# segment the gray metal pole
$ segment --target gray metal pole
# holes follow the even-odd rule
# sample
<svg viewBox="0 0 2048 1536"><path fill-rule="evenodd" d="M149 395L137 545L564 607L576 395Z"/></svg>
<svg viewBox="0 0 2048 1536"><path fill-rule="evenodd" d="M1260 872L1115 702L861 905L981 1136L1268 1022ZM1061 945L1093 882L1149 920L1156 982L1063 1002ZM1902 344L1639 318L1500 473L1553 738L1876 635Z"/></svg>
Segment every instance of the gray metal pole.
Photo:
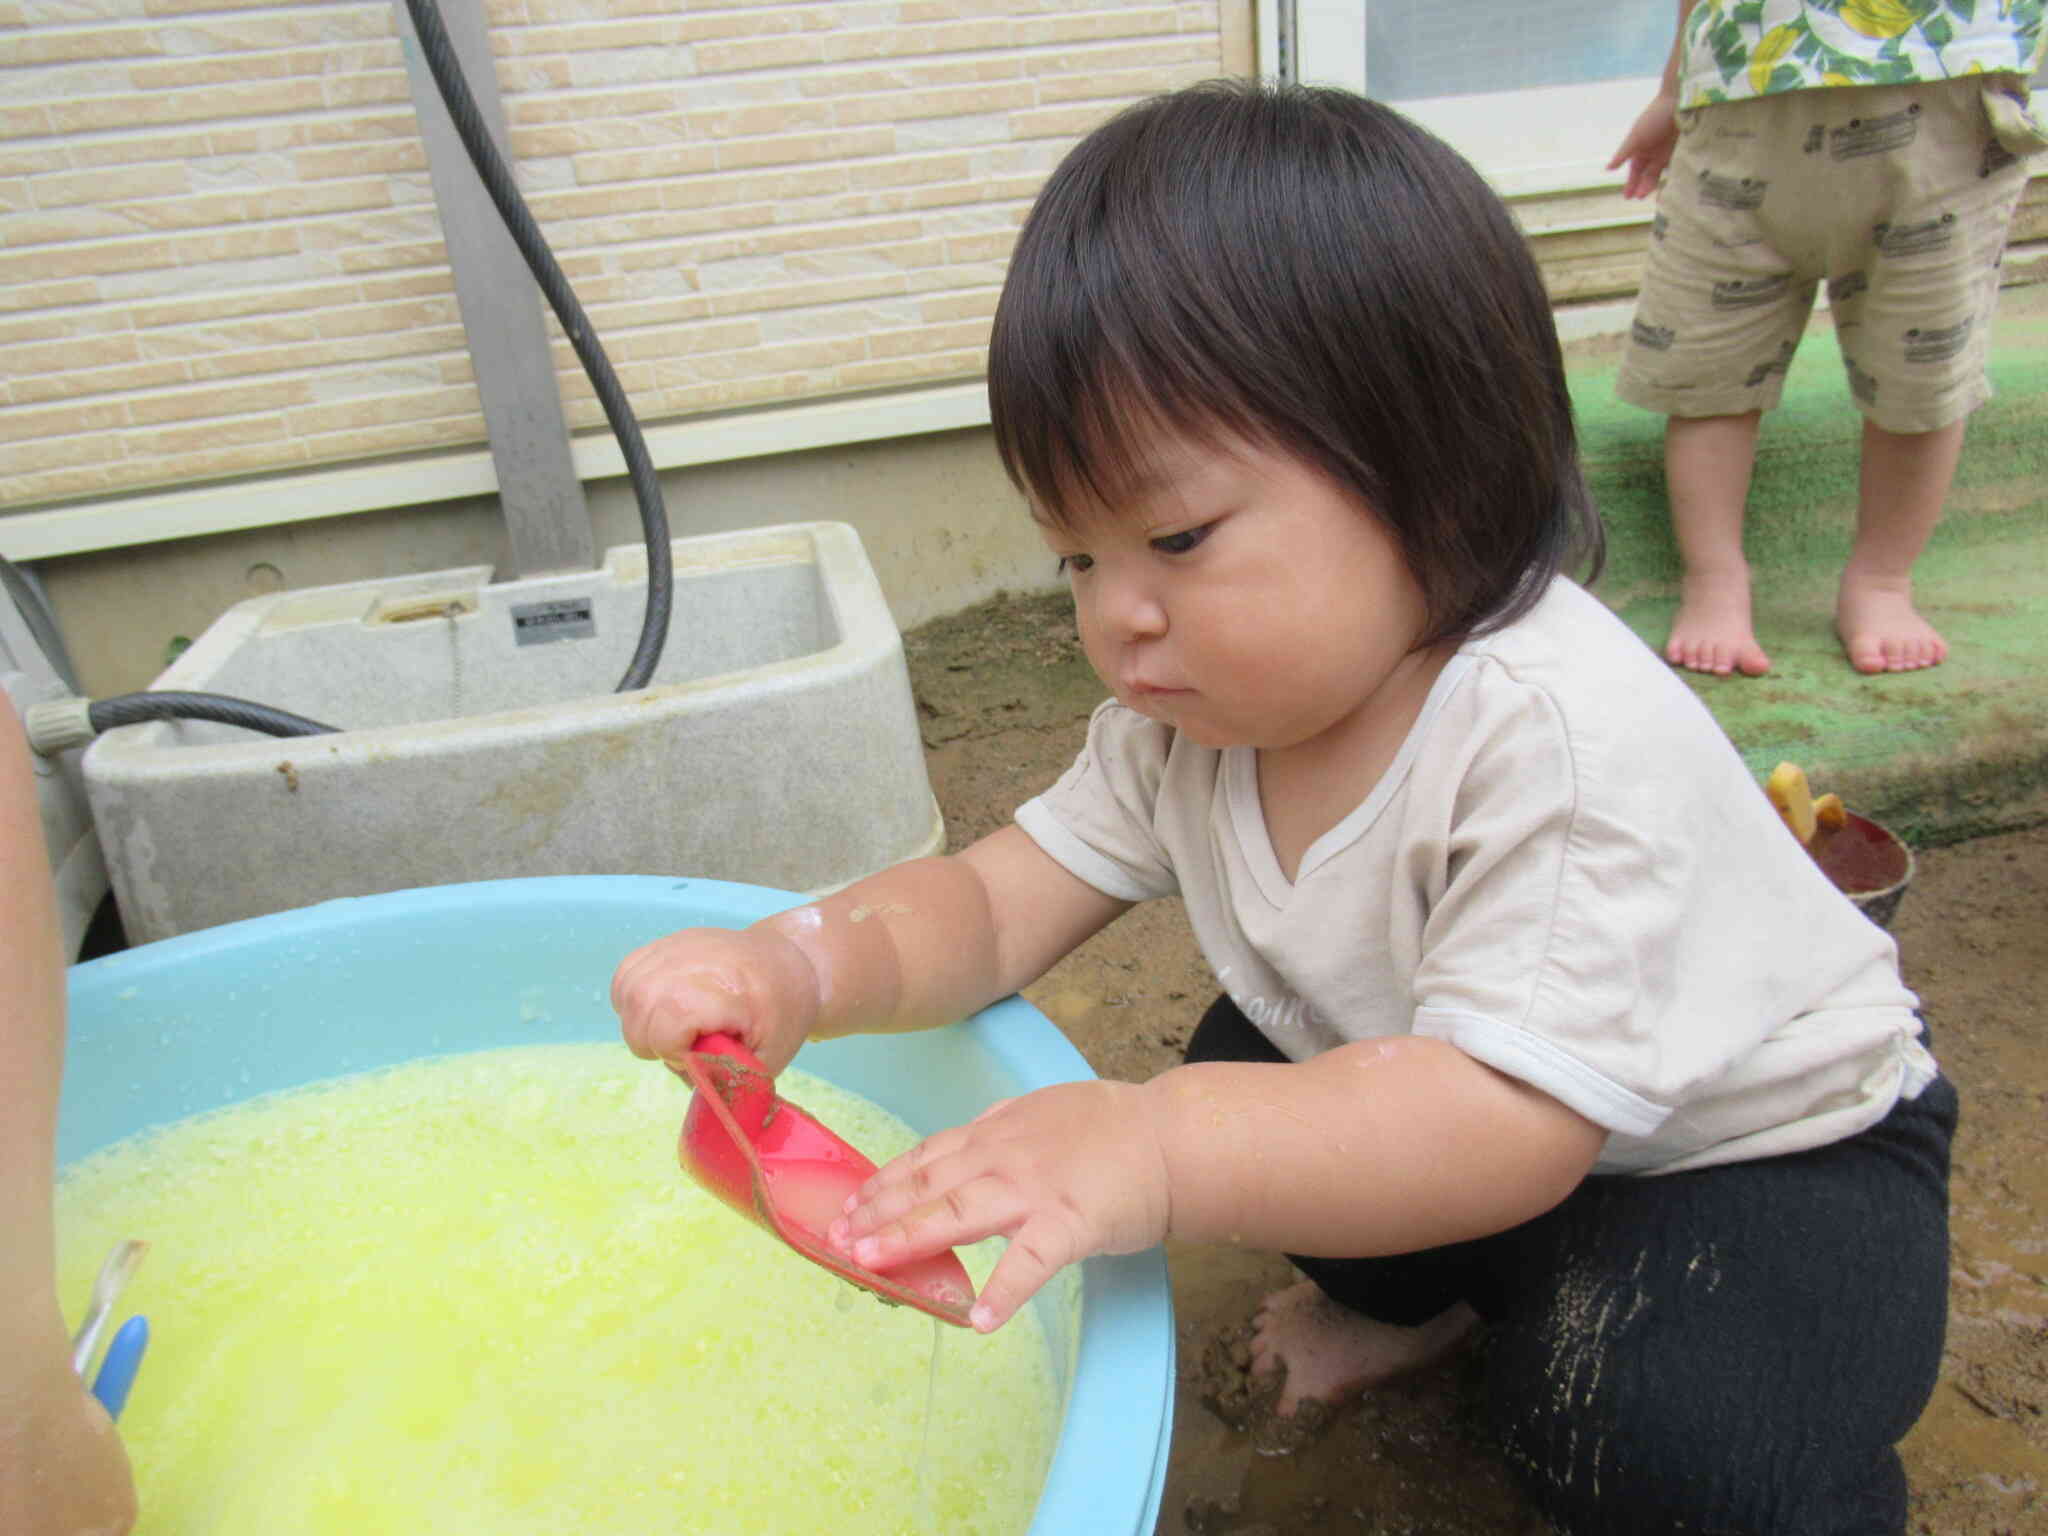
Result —
<svg viewBox="0 0 2048 1536"><path fill-rule="evenodd" d="M543 298L471 162L427 67L405 0L393 0L415 106L428 151L432 182L480 395L510 544L511 577L594 567L595 539L580 480L574 469L568 431L543 321ZM465 77L502 155L508 140L481 0L438 0L443 22Z"/></svg>

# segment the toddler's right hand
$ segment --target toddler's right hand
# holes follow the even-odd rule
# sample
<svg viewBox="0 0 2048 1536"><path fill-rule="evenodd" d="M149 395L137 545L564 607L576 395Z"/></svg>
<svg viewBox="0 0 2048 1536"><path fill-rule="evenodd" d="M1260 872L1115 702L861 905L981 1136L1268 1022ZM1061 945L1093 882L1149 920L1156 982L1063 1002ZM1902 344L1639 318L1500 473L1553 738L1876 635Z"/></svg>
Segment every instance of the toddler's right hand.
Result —
<svg viewBox="0 0 2048 1536"><path fill-rule="evenodd" d="M617 967L610 996L628 1047L640 1057L678 1064L702 1035L719 1031L740 1038L772 1073L780 1073L810 1034L819 1010L819 982L808 958L787 938L771 929L732 930L705 928L679 931L630 953Z"/></svg>

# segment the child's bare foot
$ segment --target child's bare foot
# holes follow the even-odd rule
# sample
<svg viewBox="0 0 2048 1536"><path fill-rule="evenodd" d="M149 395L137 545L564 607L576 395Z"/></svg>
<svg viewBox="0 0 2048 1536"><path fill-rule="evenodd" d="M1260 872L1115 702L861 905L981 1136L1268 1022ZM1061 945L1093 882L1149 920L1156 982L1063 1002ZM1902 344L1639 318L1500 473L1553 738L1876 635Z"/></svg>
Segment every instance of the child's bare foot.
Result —
<svg viewBox="0 0 2048 1536"><path fill-rule="evenodd" d="M1284 1372L1274 1410L1281 1418L1293 1417L1305 1402L1318 1402L1328 1409L1340 1408L1369 1390L1446 1358L1475 1325L1478 1316L1462 1302L1418 1327L1401 1327L1372 1319L1332 1301L1314 1282L1304 1281L1268 1297L1255 1318L1251 1350L1253 1375Z"/></svg>
<svg viewBox="0 0 2048 1536"><path fill-rule="evenodd" d="M1690 670L1725 676L1738 671L1747 676L1760 676L1768 672L1771 662L1756 640L1752 625L1750 592L1746 572L1727 577L1687 576L1682 583L1681 602L1663 653L1667 661Z"/></svg>
<svg viewBox="0 0 2048 1536"><path fill-rule="evenodd" d="M1939 665L1947 656L1946 640L1914 609L1910 582L1866 578L1845 571L1838 594L1835 626L1852 666L1865 675L1916 670Z"/></svg>

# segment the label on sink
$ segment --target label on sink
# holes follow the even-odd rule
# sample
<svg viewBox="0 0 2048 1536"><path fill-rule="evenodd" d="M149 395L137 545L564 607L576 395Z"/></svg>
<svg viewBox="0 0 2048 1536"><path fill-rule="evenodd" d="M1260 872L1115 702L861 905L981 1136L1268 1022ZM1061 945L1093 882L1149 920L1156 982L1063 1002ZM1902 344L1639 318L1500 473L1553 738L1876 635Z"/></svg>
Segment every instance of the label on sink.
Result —
<svg viewBox="0 0 2048 1536"><path fill-rule="evenodd" d="M516 644L523 646L569 639L592 638L595 634L593 600L586 597L513 604L510 608Z"/></svg>

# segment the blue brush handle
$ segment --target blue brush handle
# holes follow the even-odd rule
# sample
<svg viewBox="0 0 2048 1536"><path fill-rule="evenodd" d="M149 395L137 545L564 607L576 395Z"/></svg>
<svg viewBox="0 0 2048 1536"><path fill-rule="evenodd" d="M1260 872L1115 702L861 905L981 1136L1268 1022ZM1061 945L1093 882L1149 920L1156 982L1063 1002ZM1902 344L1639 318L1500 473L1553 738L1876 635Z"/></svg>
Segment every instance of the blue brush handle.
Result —
<svg viewBox="0 0 2048 1536"><path fill-rule="evenodd" d="M121 1326L108 1346L91 1390L112 1419L118 1419L125 1405L148 1343L148 1325L145 1317L138 1315L130 1318Z"/></svg>

